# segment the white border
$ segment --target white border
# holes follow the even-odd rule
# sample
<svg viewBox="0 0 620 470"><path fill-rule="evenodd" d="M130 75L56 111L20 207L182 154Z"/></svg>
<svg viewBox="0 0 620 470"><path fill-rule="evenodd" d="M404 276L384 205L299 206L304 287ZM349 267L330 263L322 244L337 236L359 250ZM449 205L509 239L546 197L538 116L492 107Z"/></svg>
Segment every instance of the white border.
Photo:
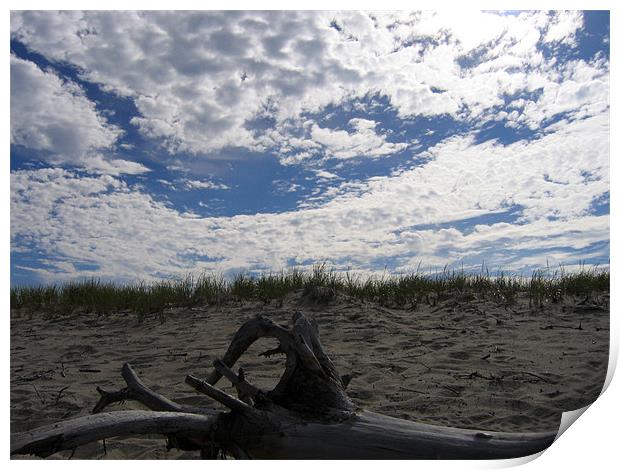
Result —
<svg viewBox="0 0 620 470"><path fill-rule="evenodd" d="M610 462L617 461L615 431L616 425L614 421L620 398L620 387L616 381L609 383L617 364L618 346L618 324L615 299L617 291L612 272L612 284L610 365L604 393L552 446L538 457L500 461L399 461L389 463L392 468L494 468L511 467L529 462L529 467L534 469L565 468L610 468ZM445 0L424 0L413 2L386 0L380 2L324 0L315 0L311 2L294 2L296 9L326 10L341 9L381 10L400 9L488 9L492 10L599 9L611 10L611 69L613 74L618 64L618 43L616 37L619 18L612 1L576 1L572 0L554 1L475 1L466 3L467 8ZM5 39L9 36L10 10L27 9L131 9L290 9L293 5L290 1L278 0L255 2L232 0L225 2L200 2L188 0L177 0L170 2L138 0L110 1L95 0L90 2L62 1L10 1L3 11L2 24ZM9 461L9 382L10 334L8 326L9 304L9 269L10 237L9 212L10 190L9 157L5 156L2 174L2 247L1 251L3 288L1 295L5 313L3 335L6 353L3 368L6 385L2 388L3 418L3 456ZM3 99L5 112L2 117L5 138L4 149L8 151L10 139L8 112L10 107L9 70L9 48L5 47L3 67ZM611 91L612 115L610 156L618 155L617 139L612 138L618 129L616 116L617 92L612 79ZM287 462L260 461L256 462L235 462L234 465L250 465L254 468L284 468ZM614 187L611 193L611 239L618 240L618 226L613 216L618 200ZM89 466L113 465L128 469L135 466L135 461L88 461ZM208 466L234 464L230 462L201 462L183 461L183 468L204 468ZM52 468L82 466L85 462L49 461L43 465ZM611 187L617 180L618 163L611 158ZM37 465L36 461L10 461L10 465L21 468ZM170 468L174 461L149 461L149 466ZM314 468L318 463L298 461L293 465L300 468ZM376 462L355 462L361 468L374 466ZM616 244L611 243L611 260L616 259Z"/></svg>

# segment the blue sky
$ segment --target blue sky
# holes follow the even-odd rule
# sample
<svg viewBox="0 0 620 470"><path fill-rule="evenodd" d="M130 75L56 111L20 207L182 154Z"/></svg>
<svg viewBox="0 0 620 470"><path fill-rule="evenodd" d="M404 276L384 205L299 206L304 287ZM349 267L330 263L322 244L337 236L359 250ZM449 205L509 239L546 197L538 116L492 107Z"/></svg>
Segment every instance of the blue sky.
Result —
<svg viewBox="0 0 620 470"><path fill-rule="evenodd" d="M609 265L609 15L605 12L382 12L66 12L34 11L11 13L11 284L50 282L93 276L121 281L167 278L204 270L225 274L266 271L321 262L362 273L401 272L447 265L477 270L482 266L526 274L543 266Z"/></svg>

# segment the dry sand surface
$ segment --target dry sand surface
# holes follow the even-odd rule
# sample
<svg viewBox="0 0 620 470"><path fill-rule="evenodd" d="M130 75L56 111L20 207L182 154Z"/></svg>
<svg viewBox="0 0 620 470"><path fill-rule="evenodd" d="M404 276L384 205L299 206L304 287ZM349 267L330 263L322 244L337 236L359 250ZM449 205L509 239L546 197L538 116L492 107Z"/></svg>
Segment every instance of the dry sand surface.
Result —
<svg viewBox="0 0 620 470"><path fill-rule="evenodd" d="M608 360L609 330L609 295L585 299L573 298L531 309L525 297L506 307L490 299L454 296L407 308L388 308L340 296L323 306L298 293L288 295L283 302L247 302L188 309L173 309L166 313L165 321L152 317L139 324L136 314L129 312L100 316L76 312L70 315L47 318L43 313L11 312L11 433L90 413L98 398L96 385L108 390L123 388L120 367L129 361L146 384L177 402L202 406L216 406L183 383L187 373L206 376L214 359L223 355L233 334L248 319L260 312L285 325L297 309L315 315L323 343L341 374L353 374L347 391L357 404L369 410L401 418L442 425L500 431L557 431L562 411L580 408L596 400L604 382ZM198 458L198 452L167 451L163 438L149 437L106 440L106 454L101 442L78 448L73 458L151 459ZM239 360L249 381L269 389L276 383L283 369L283 359L258 357L258 353L276 346L272 341L260 340ZM110 409L140 409L139 404L128 402ZM66 458L71 454L65 451L50 458Z"/></svg>

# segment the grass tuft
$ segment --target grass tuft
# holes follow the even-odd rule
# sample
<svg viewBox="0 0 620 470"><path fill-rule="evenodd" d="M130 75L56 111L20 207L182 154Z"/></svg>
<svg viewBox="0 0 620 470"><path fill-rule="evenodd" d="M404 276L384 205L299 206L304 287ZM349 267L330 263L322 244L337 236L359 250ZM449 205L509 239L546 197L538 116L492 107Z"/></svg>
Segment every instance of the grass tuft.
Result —
<svg viewBox="0 0 620 470"><path fill-rule="evenodd" d="M10 299L12 309L25 309L54 315L79 311L107 314L122 311L133 311L141 319L154 314L163 321L166 309L173 307L188 307L246 300L268 302L282 299L288 293L302 289L328 288L329 292L340 293L362 300L397 306L416 305L421 302L436 302L456 294L463 297L479 295L507 304L513 303L518 295L527 295L531 306L541 306L548 302L558 302L568 295L587 296L610 291L610 271L583 267L579 271L568 273L562 268L552 272L548 269L536 271L531 277L509 275L502 272L492 275L483 269L478 275L446 268L431 275L417 271L409 274L366 277L330 269L323 262L306 271L296 268L286 271L257 275L239 274L231 279L215 274L188 275L182 278L148 283L119 284L93 279L41 286L17 286L11 288Z"/></svg>

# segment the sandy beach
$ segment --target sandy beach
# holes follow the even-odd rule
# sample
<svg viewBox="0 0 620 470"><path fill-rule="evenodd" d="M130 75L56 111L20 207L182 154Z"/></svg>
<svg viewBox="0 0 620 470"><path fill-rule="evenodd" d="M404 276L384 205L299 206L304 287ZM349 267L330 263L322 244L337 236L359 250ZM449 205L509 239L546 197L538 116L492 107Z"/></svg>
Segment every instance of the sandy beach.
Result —
<svg viewBox="0 0 620 470"><path fill-rule="evenodd" d="M288 323L296 309L315 316L324 346L341 374L352 374L347 391L356 404L368 410L400 418L442 425L485 430L538 432L557 430L562 412L580 408L594 401L602 389L607 369L609 340L609 294L584 298L566 297L560 302L531 307L525 296L510 305L473 295L454 295L400 308L390 308L340 295L323 305L296 291L279 302L237 302L187 309L177 308L166 311L163 317L151 316L140 322L133 312L98 315L79 311L51 317L39 312L13 311L11 317L11 433L90 413L98 398L96 387L114 391L124 386L119 369L128 361L148 386L180 403L218 407L183 383L186 374L208 375L213 360L223 355L233 334L247 320L261 312L282 325ZM99 459L198 459L199 452L167 451L163 437L147 436L138 438L112 439L78 448L72 458ZM275 342L259 339L240 360L249 381L268 390L276 384L283 369L283 356L259 357L260 352L275 347ZM139 404L130 401L110 409L141 409ZM69 458L71 452L61 452L49 458ZM223 380L218 385L233 393Z"/></svg>

